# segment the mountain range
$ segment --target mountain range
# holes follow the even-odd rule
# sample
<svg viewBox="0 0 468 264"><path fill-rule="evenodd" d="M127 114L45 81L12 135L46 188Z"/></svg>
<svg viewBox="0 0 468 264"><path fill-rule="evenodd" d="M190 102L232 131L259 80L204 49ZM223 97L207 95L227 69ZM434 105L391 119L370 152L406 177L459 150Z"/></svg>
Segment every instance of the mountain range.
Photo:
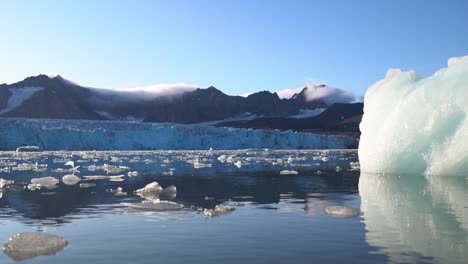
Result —
<svg viewBox="0 0 468 264"><path fill-rule="evenodd" d="M148 96L134 92L126 92L86 87L74 83L63 78L59 75L52 77L45 75L40 75L27 78L17 83L0 85L0 117L102 120L137 120L147 122L166 122L186 124L219 121L212 123L218 126L227 126L249 128L272 129L304 131L309 130L348 130L357 131L356 126L362 114L362 104L336 104L329 106L321 99L308 100L306 87L300 92L288 99L281 99L278 94L267 91L257 92L245 97L227 95L212 86L205 89L199 88L192 91L186 91L178 95ZM295 118L291 116L309 113L316 113L307 118Z"/></svg>

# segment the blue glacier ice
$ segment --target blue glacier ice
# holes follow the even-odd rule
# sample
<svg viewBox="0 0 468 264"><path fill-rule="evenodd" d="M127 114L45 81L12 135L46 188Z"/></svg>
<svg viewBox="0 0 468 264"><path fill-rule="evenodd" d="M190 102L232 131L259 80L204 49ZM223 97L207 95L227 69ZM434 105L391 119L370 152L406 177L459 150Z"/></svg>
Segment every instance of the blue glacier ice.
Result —
<svg viewBox="0 0 468 264"><path fill-rule="evenodd" d="M61 120L41 119L0 118L0 150L16 150L19 146L30 145L37 146L44 150L167 150L224 149L228 150L254 148L287 149L340 149L357 148L358 141L352 137L324 135L289 131L273 131L230 128L221 128L203 125L185 125L165 123L143 123L108 121Z"/></svg>

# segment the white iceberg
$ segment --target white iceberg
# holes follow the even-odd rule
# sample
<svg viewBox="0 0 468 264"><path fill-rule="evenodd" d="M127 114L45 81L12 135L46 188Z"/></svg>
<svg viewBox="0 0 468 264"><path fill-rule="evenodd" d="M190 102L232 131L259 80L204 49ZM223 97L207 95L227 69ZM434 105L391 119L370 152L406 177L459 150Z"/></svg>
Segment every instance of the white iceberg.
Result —
<svg viewBox="0 0 468 264"><path fill-rule="evenodd" d="M390 69L384 79L377 82L367 89L364 100L364 113L360 128L362 132L359 147L359 154L361 170L366 172L381 173L408 173L440 175L457 175L465 173L468 169L468 56L450 59L447 68L442 68L429 77L423 78L414 71L403 72L398 69Z"/></svg>

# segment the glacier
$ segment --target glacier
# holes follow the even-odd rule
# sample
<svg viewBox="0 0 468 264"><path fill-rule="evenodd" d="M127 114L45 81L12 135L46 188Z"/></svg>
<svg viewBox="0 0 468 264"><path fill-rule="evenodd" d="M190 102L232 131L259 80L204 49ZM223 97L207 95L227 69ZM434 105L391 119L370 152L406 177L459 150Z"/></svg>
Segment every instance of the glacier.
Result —
<svg viewBox="0 0 468 264"><path fill-rule="evenodd" d="M30 145L37 146L44 150L185 150L222 149L226 150L256 148L285 149L342 149L357 148L358 140L352 137L314 134L289 131L275 131L229 128L221 128L210 126L173 124L169 123L142 123L118 121L61 120L51 119L0 118L0 150L16 150L19 146Z"/></svg>
<svg viewBox="0 0 468 264"><path fill-rule="evenodd" d="M439 70L427 78L423 78L413 70L404 72L398 69L389 69L384 79L377 82L367 89L364 100L364 115L360 125L361 135L359 146L359 155L361 170L366 172L379 173L393 173L439 175L464 175L468 169L468 56L448 59L448 66Z"/></svg>

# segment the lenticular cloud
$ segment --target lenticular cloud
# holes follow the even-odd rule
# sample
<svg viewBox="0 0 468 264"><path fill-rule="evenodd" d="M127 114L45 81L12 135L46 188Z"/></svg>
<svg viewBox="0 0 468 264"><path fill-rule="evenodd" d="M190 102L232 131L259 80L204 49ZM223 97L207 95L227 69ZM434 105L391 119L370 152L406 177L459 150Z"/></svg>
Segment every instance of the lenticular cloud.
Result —
<svg viewBox="0 0 468 264"><path fill-rule="evenodd" d="M359 148L359 154L362 170L367 172L384 173L424 173L432 175L459 175L468 172L468 56L449 59L447 67L439 70L429 77L423 78L414 71L403 72L398 69L390 69L384 79L377 82L368 88L364 100L364 115L360 127L362 133Z"/></svg>

